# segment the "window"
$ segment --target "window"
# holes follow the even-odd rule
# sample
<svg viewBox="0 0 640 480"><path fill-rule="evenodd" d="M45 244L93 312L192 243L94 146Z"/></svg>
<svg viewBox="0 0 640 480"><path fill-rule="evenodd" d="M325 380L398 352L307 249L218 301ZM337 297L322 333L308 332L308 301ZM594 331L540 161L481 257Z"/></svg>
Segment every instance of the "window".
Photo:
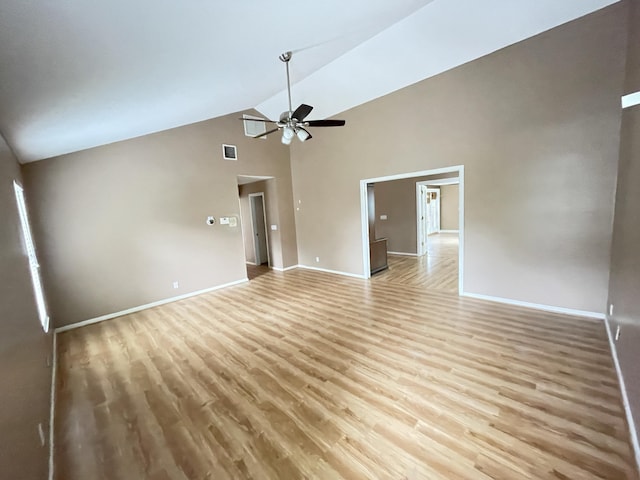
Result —
<svg viewBox="0 0 640 480"><path fill-rule="evenodd" d="M36 255L35 247L33 242L26 206L23 189L18 183L14 181L14 187L25 247L28 258L37 307L40 321L45 332L49 331L49 318L47 313L39 270L40 268Z"/></svg>

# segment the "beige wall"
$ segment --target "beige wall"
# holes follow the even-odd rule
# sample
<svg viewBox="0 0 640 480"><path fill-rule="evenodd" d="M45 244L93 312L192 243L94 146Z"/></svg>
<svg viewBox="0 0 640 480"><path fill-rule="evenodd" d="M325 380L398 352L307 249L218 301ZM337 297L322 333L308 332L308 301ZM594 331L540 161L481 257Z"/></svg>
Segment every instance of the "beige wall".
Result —
<svg viewBox="0 0 640 480"><path fill-rule="evenodd" d="M48 441L49 407L51 380L51 369L46 365L51 353L51 335L45 334L40 324L35 304L28 263L23 243L13 185L14 179L21 183L19 166L3 139L0 136L0 217L2 221L0 228L0 269L2 276L0 289L0 479L40 480L46 478L48 467L48 447L41 447L37 427L38 423L42 423Z"/></svg>
<svg viewBox="0 0 640 480"><path fill-rule="evenodd" d="M357 274L363 274L359 180L461 164L465 165L465 195L474 200L465 204L465 269L464 291L588 311L604 312L607 294L613 201L619 144L620 104L626 36L623 5L618 4L338 115L347 120L347 127L315 131L313 142L292 145L292 165L295 200L302 202L296 218L300 263ZM313 262L315 256L321 257L319 265Z"/></svg>
<svg viewBox="0 0 640 480"><path fill-rule="evenodd" d="M105 146L25 165L23 173L32 204L36 236L41 249L45 286L50 300L53 323L60 326L243 279L246 275L242 229L222 225L206 226L206 216L239 216L237 175L272 176L276 178L282 252L274 266L296 265L297 259L289 158L288 151L275 137L260 141L245 137L238 113L228 116ZM222 160L221 143L238 145L238 161ZM179 281L179 289L173 289L172 281Z"/></svg>
<svg viewBox="0 0 640 480"><path fill-rule="evenodd" d="M441 230L459 230L459 185L442 185L440 189L441 219Z"/></svg>
<svg viewBox="0 0 640 480"><path fill-rule="evenodd" d="M277 199L276 179L270 179L239 186L240 205L245 253L246 260L251 263L255 263L255 250L249 194L263 192L266 217L266 224L269 254L269 258L272 266L277 266L281 268L283 264L282 257L282 247ZM275 231L271 229L271 225L276 225L279 229Z"/></svg>
<svg viewBox="0 0 640 480"><path fill-rule="evenodd" d="M416 179L404 179L377 183L374 187L376 206L376 216L375 229L377 238L387 238L387 250L391 252L416 254L417 250L416 185ZM387 215L387 220L381 220L380 215Z"/></svg>
<svg viewBox="0 0 640 480"><path fill-rule="evenodd" d="M640 420L640 248L640 105L623 110L622 122L621 145L613 238L609 300L614 306L613 318L609 322L614 333L619 325L622 331L616 347L636 427L639 434ZM640 58L640 43L630 40L640 38L640 1L629 2L632 6L631 24L633 33L630 37L627 84L631 91L640 91L640 77L635 76Z"/></svg>

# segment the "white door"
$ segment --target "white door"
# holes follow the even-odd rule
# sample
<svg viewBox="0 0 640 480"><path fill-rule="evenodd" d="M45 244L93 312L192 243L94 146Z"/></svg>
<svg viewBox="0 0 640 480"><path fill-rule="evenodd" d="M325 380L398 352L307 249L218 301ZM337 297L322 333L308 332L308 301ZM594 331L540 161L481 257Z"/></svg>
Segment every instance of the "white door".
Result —
<svg viewBox="0 0 640 480"><path fill-rule="evenodd" d="M268 246L266 230L266 218L264 204L264 193L249 194L250 200L252 221L254 242L255 260L256 265L269 264Z"/></svg>
<svg viewBox="0 0 640 480"><path fill-rule="evenodd" d="M47 313L43 289L40 274L40 267L37 259L34 242L33 241L26 206L23 188L19 184L14 181L14 187L25 247L28 258L38 313L40 321L45 332L48 332L49 326L49 317Z"/></svg>
<svg viewBox="0 0 640 480"><path fill-rule="evenodd" d="M440 193L439 189L426 189L427 201L427 221L428 219L427 235L440 232Z"/></svg>
<svg viewBox="0 0 640 480"><path fill-rule="evenodd" d="M418 245L417 254L421 256L427 253L428 247L428 216L427 203L428 199L427 188L425 185L418 185L418 203L417 201L418 209L417 213L418 215Z"/></svg>

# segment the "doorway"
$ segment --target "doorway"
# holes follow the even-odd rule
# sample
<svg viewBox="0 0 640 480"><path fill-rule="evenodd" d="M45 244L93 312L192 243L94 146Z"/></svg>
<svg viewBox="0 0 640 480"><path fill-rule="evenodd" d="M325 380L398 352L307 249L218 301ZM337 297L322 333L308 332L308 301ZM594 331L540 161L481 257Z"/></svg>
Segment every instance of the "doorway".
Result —
<svg viewBox="0 0 640 480"><path fill-rule="evenodd" d="M249 194L250 207L253 238L255 259L255 265L259 266L263 265L270 266L268 239L266 227L267 224L264 197L264 192L258 192Z"/></svg>
<svg viewBox="0 0 640 480"><path fill-rule="evenodd" d="M276 257L275 263L277 266L280 240L277 234L277 211L274 204L277 193L276 181L274 177L244 175L237 175L240 215L240 220L245 258L245 263L248 279L253 280L269 272L274 264L274 254Z"/></svg>
<svg viewBox="0 0 640 480"><path fill-rule="evenodd" d="M375 232L390 242L388 270L376 275L375 282L389 281L459 294L463 294L464 276L464 166L459 166L414 172L361 180L361 216L364 278L371 278L370 237L370 216L367 186L374 184L376 192ZM443 217L442 193L443 186L455 184L455 188L447 188L449 206L446 210L447 218ZM380 185L380 206L378 200L378 189Z"/></svg>

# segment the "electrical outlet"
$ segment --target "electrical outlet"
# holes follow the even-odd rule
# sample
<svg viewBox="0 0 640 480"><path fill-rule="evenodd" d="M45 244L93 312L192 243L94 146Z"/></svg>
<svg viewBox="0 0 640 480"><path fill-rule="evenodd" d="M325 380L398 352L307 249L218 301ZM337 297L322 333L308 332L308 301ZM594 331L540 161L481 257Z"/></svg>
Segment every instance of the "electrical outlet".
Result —
<svg viewBox="0 0 640 480"><path fill-rule="evenodd" d="M44 432L42 425L42 423L38 423L38 431L40 439L41 445L42 446L44 447L46 443L46 440Z"/></svg>
<svg viewBox="0 0 640 480"><path fill-rule="evenodd" d="M612 302L609 306L609 316L611 317L613 314L614 309L614 305Z"/></svg>
<svg viewBox="0 0 640 480"><path fill-rule="evenodd" d="M620 337L621 333L621 327L619 326L617 326L615 337L615 341L618 341Z"/></svg>
<svg viewBox="0 0 640 480"><path fill-rule="evenodd" d="M174 289L178 289L179 287L179 283L178 281L174 281L173 283L173 287Z"/></svg>
<svg viewBox="0 0 640 480"><path fill-rule="evenodd" d="M320 257L315 257L316 264L317 263L321 262L320 261Z"/></svg>

